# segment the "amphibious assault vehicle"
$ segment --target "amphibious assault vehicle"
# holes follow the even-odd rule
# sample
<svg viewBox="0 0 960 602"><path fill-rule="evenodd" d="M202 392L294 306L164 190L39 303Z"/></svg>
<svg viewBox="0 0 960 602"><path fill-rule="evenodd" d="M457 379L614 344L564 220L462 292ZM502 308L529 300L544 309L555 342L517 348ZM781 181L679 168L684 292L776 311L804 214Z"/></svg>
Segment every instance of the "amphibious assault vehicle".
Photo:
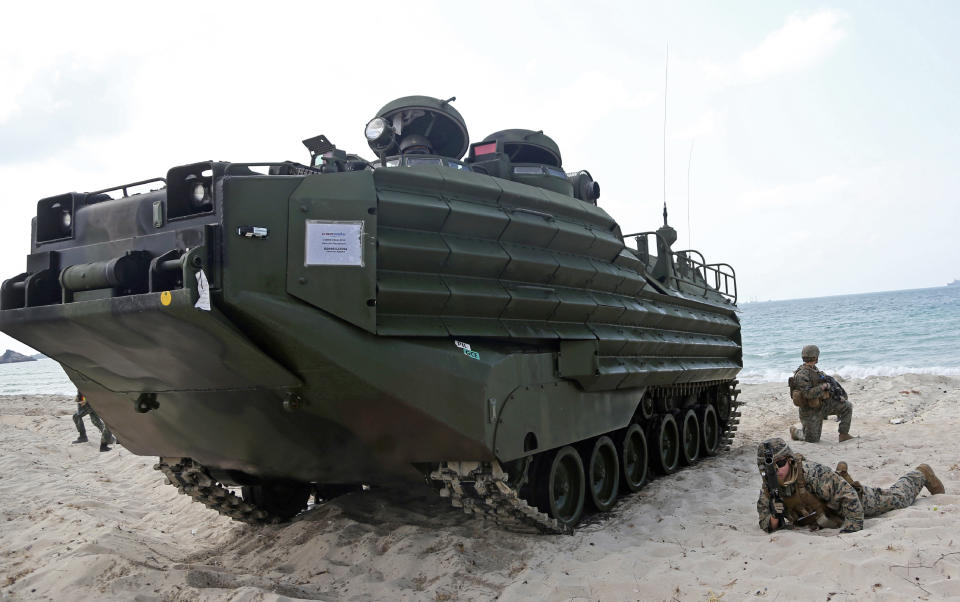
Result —
<svg viewBox="0 0 960 602"><path fill-rule="evenodd" d="M578 523L585 508L609 511L620 494L642 488L651 470L663 475L726 448L739 422L736 382L742 358L734 269L691 250L675 251L676 233L666 222L658 230L628 234L597 204L600 188L587 171L565 173L558 145L542 132L509 128L470 144L465 122L448 100L408 96L385 105L364 128L374 160L346 153L321 136L306 140L310 161L254 164L208 161L173 167L162 177L85 193L66 193L38 201L26 271L3 282L0 294L0 329L58 362L127 449L136 454L160 456L157 468L184 493L233 518L255 523L289 519L307 507L311 494L322 500L357 487L427 479L455 505L510 526L565 533Z"/></svg>

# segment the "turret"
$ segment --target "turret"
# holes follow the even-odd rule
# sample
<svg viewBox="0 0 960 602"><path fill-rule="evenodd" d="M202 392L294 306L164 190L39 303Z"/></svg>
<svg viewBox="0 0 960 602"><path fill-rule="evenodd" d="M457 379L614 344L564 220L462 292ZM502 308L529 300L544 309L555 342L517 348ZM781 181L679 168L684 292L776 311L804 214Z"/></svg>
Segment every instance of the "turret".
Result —
<svg viewBox="0 0 960 602"><path fill-rule="evenodd" d="M538 187L596 204L601 190L586 170L567 174L563 171L560 149L555 141L541 131L510 129L498 131L471 146L465 122L459 112L450 105L455 97L445 100L424 96L407 96L384 105L367 124L364 133L369 145L379 159L376 165L386 167L408 167L439 166L463 169L466 164L473 171ZM322 145L310 151L315 161L327 147ZM469 155L464 161L460 161L469 146Z"/></svg>
<svg viewBox="0 0 960 602"><path fill-rule="evenodd" d="M365 136L370 147L382 161L388 156L412 154L434 155L459 160L467 149L469 138L465 123L460 113L449 104L455 97L443 100L425 96L409 96L392 101L380 109L375 117L366 125Z"/></svg>
<svg viewBox="0 0 960 602"><path fill-rule="evenodd" d="M520 129L509 129L493 133L480 142L472 144L466 161L474 171L539 187L577 198L595 204L599 194L599 186L586 170L570 174L563 172L561 155L558 145L548 136L539 131Z"/></svg>

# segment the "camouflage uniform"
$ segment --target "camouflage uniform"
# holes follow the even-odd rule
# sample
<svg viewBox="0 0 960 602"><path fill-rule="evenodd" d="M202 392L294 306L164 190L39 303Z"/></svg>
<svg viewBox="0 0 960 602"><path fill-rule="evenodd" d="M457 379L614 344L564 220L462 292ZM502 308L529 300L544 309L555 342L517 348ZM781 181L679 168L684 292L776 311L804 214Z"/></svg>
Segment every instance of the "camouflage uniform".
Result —
<svg viewBox="0 0 960 602"><path fill-rule="evenodd" d="M847 399L840 399L825 392L821 385L825 382L823 378L824 374L813 366L805 363L800 366L794 374L792 391L798 392L802 403L799 407L799 416L802 427L801 438L808 442L816 442L820 440L823 420L829 415L837 415L840 419L838 431L842 434L849 433L852 418L853 406Z"/></svg>
<svg viewBox="0 0 960 602"><path fill-rule="evenodd" d="M75 399L77 403L77 411L73 416L73 420L79 433L79 437L78 441L87 439L83 417L89 416L91 423L101 431L101 446L107 445L115 441L111 431L96 413L82 395L79 391Z"/></svg>
<svg viewBox="0 0 960 602"><path fill-rule="evenodd" d="M846 480L836 472L820 464L805 460L802 456L793 454L783 439L770 439L760 444L758 451L758 464L763 471L763 455L771 455L775 458L789 456L801 466L802 475L794 483L780 486L780 497L785 498L797 495L800 484L824 504L828 516L838 518L841 532L850 532L862 530L864 518L876 516L894 509L905 508L912 504L923 486L927 484L924 475L918 470L911 470L888 489L861 486L859 492ZM760 528L768 532L772 531L771 526L770 495L764 482L757 503ZM778 528L792 528L794 523L800 518L787 507L785 514L786 524L781 524Z"/></svg>

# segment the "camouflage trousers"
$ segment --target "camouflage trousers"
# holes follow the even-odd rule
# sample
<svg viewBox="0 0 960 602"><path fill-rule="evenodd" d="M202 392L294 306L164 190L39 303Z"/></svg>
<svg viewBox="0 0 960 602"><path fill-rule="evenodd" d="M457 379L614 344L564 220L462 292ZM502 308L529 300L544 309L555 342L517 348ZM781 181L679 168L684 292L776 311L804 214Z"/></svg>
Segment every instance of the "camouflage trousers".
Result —
<svg viewBox="0 0 960 602"><path fill-rule="evenodd" d="M820 441L823 420L830 415L837 415L840 420L838 429L839 433L848 433L851 425L853 407L851 403L832 397L823 401L819 408L799 408L799 416L802 427L802 439L808 442L816 442Z"/></svg>
<svg viewBox="0 0 960 602"><path fill-rule="evenodd" d="M86 430L83 421L83 416L89 416L91 423L101 431L101 444L109 444L113 442L113 436L110 430L92 408L88 402L83 404L78 404L77 412L73 415L73 419L79 434L80 438L86 438Z"/></svg>
<svg viewBox="0 0 960 602"><path fill-rule="evenodd" d="M905 508L913 503L924 484L924 475L915 469L904 475L894 484L890 487L885 489L863 486L861 499L865 517L877 516L891 510Z"/></svg>

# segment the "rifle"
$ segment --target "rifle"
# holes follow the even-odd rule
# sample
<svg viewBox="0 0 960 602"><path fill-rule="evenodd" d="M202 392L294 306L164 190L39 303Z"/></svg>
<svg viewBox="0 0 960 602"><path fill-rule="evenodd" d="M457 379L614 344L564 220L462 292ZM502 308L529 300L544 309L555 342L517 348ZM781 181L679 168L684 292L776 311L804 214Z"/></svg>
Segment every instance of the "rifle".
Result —
<svg viewBox="0 0 960 602"><path fill-rule="evenodd" d="M830 393L832 397L840 401L845 401L849 398L846 392L836 379L822 372L819 372L820 380L828 384Z"/></svg>
<svg viewBox="0 0 960 602"><path fill-rule="evenodd" d="M778 512L775 507L775 502L782 503L776 469L772 455L767 455L764 459L764 465L763 476L769 495L770 513L775 516L782 526L784 518L783 514Z"/></svg>

